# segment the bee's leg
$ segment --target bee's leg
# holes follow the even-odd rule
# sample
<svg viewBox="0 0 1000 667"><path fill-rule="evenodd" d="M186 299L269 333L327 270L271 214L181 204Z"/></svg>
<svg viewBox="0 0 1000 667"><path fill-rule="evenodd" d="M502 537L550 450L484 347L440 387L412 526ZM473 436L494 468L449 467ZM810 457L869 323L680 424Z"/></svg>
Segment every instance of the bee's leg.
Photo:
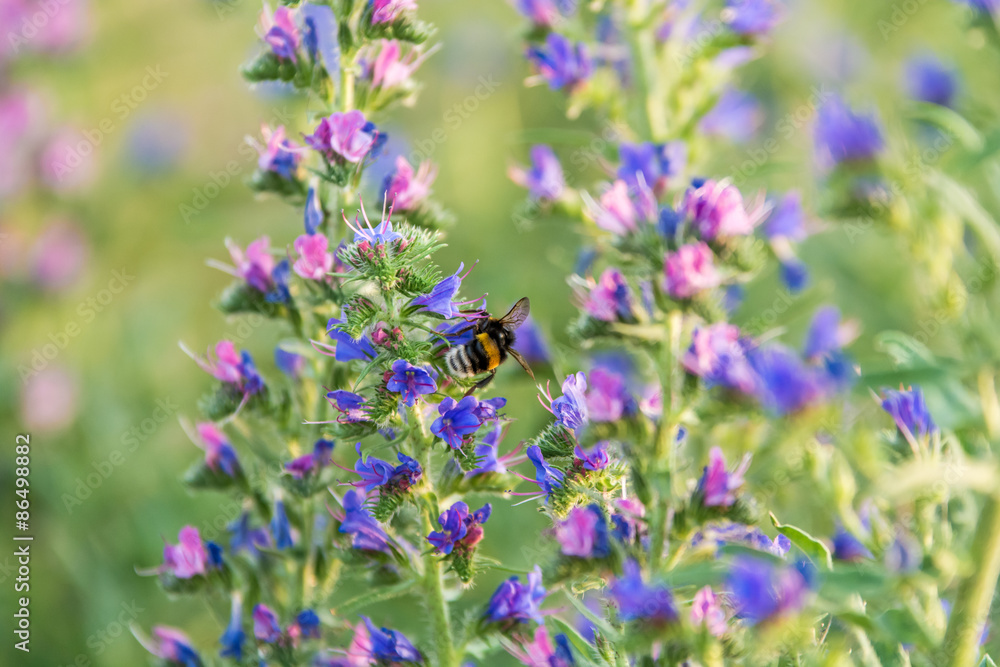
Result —
<svg viewBox="0 0 1000 667"><path fill-rule="evenodd" d="M495 370L490 371L488 376L471 387L463 396L468 396L477 390L482 389L489 385L493 380L496 373L496 368Z"/></svg>

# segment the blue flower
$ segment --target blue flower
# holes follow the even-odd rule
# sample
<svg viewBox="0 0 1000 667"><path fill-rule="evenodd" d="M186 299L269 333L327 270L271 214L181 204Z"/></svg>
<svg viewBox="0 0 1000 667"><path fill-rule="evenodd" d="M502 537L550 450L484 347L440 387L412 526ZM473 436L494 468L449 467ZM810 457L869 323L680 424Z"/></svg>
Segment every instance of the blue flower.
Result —
<svg viewBox="0 0 1000 667"><path fill-rule="evenodd" d="M333 11L329 6L310 3L302 3L299 10L303 17L304 28L303 33L303 42L313 61L317 62L317 55L331 80L339 80L340 50L338 40L338 25Z"/></svg>
<svg viewBox="0 0 1000 667"><path fill-rule="evenodd" d="M821 375L815 368L806 366L794 352L781 345L774 345L764 348L755 348L748 353L748 360L759 381L754 391L764 407L777 414L783 415L795 412L813 404L823 397L826 388Z"/></svg>
<svg viewBox="0 0 1000 667"><path fill-rule="evenodd" d="M687 151L686 145L681 142L657 144L647 142L639 144L622 143L619 149L619 157L620 165L616 175L631 188L640 188L640 181L648 188L657 188L665 184L665 180L678 176L686 164Z"/></svg>
<svg viewBox="0 0 1000 667"><path fill-rule="evenodd" d="M866 559L872 559L872 554L868 548L856 537L842 527L839 527L833 538L833 556L836 560L850 562L855 562Z"/></svg>
<svg viewBox="0 0 1000 667"><path fill-rule="evenodd" d="M400 463L394 470L388 486L392 490L400 490L404 491L417 482L422 477L422 467L418 461L400 452L396 455Z"/></svg>
<svg viewBox="0 0 1000 667"><path fill-rule="evenodd" d="M791 548L791 541L784 535L778 534L773 540L758 529L747 525L730 522L726 522L719 524L714 524L695 534L691 541L692 546L697 546L705 542L714 544L717 549L725 544L736 544L746 546L778 556L784 557Z"/></svg>
<svg viewBox="0 0 1000 667"><path fill-rule="evenodd" d="M610 462L610 458L607 452L607 441L601 441L589 450L584 450L580 445L576 445L574 450L575 462L586 470L595 471L601 470L608 466Z"/></svg>
<svg viewBox="0 0 1000 667"><path fill-rule="evenodd" d="M320 638L320 620L316 613L311 609L307 609L297 614L295 624L298 628L302 638L312 638L316 639Z"/></svg>
<svg viewBox="0 0 1000 667"><path fill-rule="evenodd" d="M354 423L368 421L368 408L365 398L357 394L343 390L328 391L327 398L331 405L341 412L341 416L337 420L342 423Z"/></svg>
<svg viewBox="0 0 1000 667"><path fill-rule="evenodd" d="M780 6L776 0L728 0L724 16L731 29L738 34L746 36L757 36L765 34L771 31L779 21L781 13Z"/></svg>
<svg viewBox="0 0 1000 667"><path fill-rule="evenodd" d="M806 235L804 227L804 214L802 208L800 192L790 190L780 201L773 210L763 226L764 233L770 239L784 238L795 241L804 239Z"/></svg>
<svg viewBox="0 0 1000 667"><path fill-rule="evenodd" d="M908 61L905 72L907 92L913 99L946 107L952 107L957 90L957 81L955 71L930 54L922 54L911 57Z"/></svg>
<svg viewBox="0 0 1000 667"><path fill-rule="evenodd" d="M446 555L451 553L456 543L467 535L467 527L465 521L469 516L469 509L467 504L463 502L457 502L439 516L438 522L443 530L430 532L427 539L439 553Z"/></svg>
<svg viewBox="0 0 1000 667"><path fill-rule="evenodd" d="M529 315L517 332L516 340L513 346L529 364L550 362L550 353L542 332L533 318Z"/></svg>
<svg viewBox="0 0 1000 667"><path fill-rule="evenodd" d="M320 225L324 219L324 215L319 198L314 187L309 187L305 205L304 224L306 234L311 235L316 234ZM311 7L315 5L306 5Z"/></svg>
<svg viewBox="0 0 1000 667"><path fill-rule="evenodd" d="M526 575L527 583L523 585L517 576L512 577L501 584L494 593L489 602L484 616L489 622L519 624L534 620L537 624L543 622L539 607L540 603L545 599L546 591L542 584L540 567L536 565L534 569Z"/></svg>
<svg viewBox="0 0 1000 667"><path fill-rule="evenodd" d="M957 3L966 5L970 7L974 10L986 14L1000 14L1000 0L952 0Z"/></svg>
<svg viewBox="0 0 1000 667"><path fill-rule="evenodd" d="M815 313L809 329L804 347L804 356L808 359L817 359L841 351L841 337L839 333L840 321L840 311L834 306L825 306L818 309Z"/></svg>
<svg viewBox="0 0 1000 667"><path fill-rule="evenodd" d="M921 388L917 387L906 390L883 390L884 397L882 403L882 407L893 419L900 431L913 437L922 438L937 429L925 403Z"/></svg>
<svg viewBox="0 0 1000 667"><path fill-rule="evenodd" d="M529 459L534 465L536 472L536 481L539 486L545 493L547 498L552 494L555 489L562 487L564 476L563 472L550 466L543 457L539 446L533 445L528 448L526 453Z"/></svg>
<svg viewBox="0 0 1000 667"><path fill-rule="evenodd" d="M345 512L345 516L338 529L341 533L353 535L352 547L360 550L379 551L389 554L388 537L377 521L372 517L364 507L364 496L352 490L346 493L343 499L343 505Z"/></svg>
<svg viewBox="0 0 1000 667"><path fill-rule="evenodd" d="M668 239L673 239L683 219L680 213L669 206L664 206L659 213L657 223L657 231L664 237Z"/></svg>
<svg viewBox="0 0 1000 667"><path fill-rule="evenodd" d="M346 322L346 315L338 319L330 319L327 326L327 333L336 343L335 357L336 361L344 362L354 360L368 360L376 357L376 352L368 337L363 335L358 339L354 339L340 329Z"/></svg>
<svg viewBox="0 0 1000 667"><path fill-rule="evenodd" d="M227 526L227 530L231 533L230 544L230 550L234 555L243 549L255 555L258 547L266 547L270 545L270 537L267 531L262 528L251 529L250 524L250 514L244 511L240 517Z"/></svg>
<svg viewBox="0 0 1000 667"><path fill-rule="evenodd" d="M254 635L257 640L267 643L276 643L281 637L281 630L279 621L276 613L265 604L259 603L253 609L252 614L254 625Z"/></svg>
<svg viewBox="0 0 1000 667"><path fill-rule="evenodd" d="M784 566L780 567L768 561L746 556L741 556L734 559L727 580L727 587L738 615L753 625L781 615L797 611L802 608L809 590L812 576L807 564L802 563L792 567Z"/></svg>
<svg viewBox="0 0 1000 667"><path fill-rule="evenodd" d="M393 664L397 662L420 662L424 659L421 654L403 634L386 628L376 628L367 616L362 616L368 631L371 648L371 656L380 664L386 663Z"/></svg>
<svg viewBox="0 0 1000 667"><path fill-rule="evenodd" d="M800 292L808 285L809 279L809 271L805 264L795 257L790 257L780 261L780 273L782 281L792 294L796 294Z"/></svg>
<svg viewBox="0 0 1000 667"><path fill-rule="evenodd" d="M590 78L592 71L592 65L584 44L579 42L574 44L558 33L553 32L548 35L544 46L529 47L525 55L547 81L552 91L566 88L571 90Z"/></svg>
<svg viewBox="0 0 1000 667"><path fill-rule="evenodd" d="M414 366L405 360L399 359L392 364L392 370L393 374L387 382L387 389L392 392L400 393L405 404L412 407L420 394L433 394L437 389L436 382L427 371L420 367Z"/></svg>
<svg viewBox="0 0 1000 667"><path fill-rule="evenodd" d="M609 588L609 594L617 606L619 618L623 621L643 620L661 622L672 622L678 619L676 607L670 589L662 585L648 585L643 581L639 566L635 560L630 559L623 564L623 575L614 581Z"/></svg>
<svg viewBox="0 0 1000 667"><path fill-rule="evenodd" d="M449 276L438 282L432 289L430 293L421 295L412 300L412 304L422 306L421 310L432 312L441 315L447 319L455 318L456 312L452 301L458 292L462 281L460 274L464 268L464 263L461 263L459 268L454 275Z"/></svg>
<svg viewBox="0 0 1000 667"><path fill-rule="evenodd" d="M699 128L706 134L726 137L731 140L738 143L745 143L751 139L763 123L764 117L762 108L756 97L749 93L732 88L727 88L719 98L712 110L700 119Z"/></svg>
<svg viewBox="0 0 1000 667"><path fill-rule="evenodd" d="M474 396L466 396L458 402L447 396L438 407L440 417L431 425L431 432L444 440L453 449L459 449L467 437L475 433L484 421L475 413L480 403Z"/></svg>
<svg viewBox="0 0 1000 667"><path fill-rule="evenodd" d="M828 168L844 162L857 162L873 160L883 149L884 143L880 126L875 116L855 113L844 101L841 97L835 95L822 105L818 111L815 129L815 139L818 159L821 165Z"/></svg>
<svg viewBox="0 0 1000 667"><path fill-rule="evenodd" d="M351 484L354 486L363 487L366 493L387 484L395 473L395 467L386 461L370 456L366 460L361 451L360 441L356 446L359 458L355 465L354 470L362 479Z"/></svg>
<svg viewBox="0 0 1000 667"><path fill-rule="evenodd" d="M264 381L257 371L255 364L249 352L244 350L241 354L239 368L240 373L243 379L242 390L247 394L255 394L261 391L264 387Z"/></svg>
<svg viewBox="0 0 1000 667"><path fill-rule="evenodd" d="M223 547L215 542L213 541L207 541L205 544L208 556L208 567L218 569L223 566Z"/></svg>
<svg viewBox="0 0 1000 667"><path fill-rule="evenodd" d="M229 624L219 641L223 648L220 651L220 657L232 657L238 662L242 660L242 647L246 637L245 633L242 627L242 604L239 596L234 596L232 601L231 616Z"/></svg>
<svg viewBox="0 0 1000 667"><path fill-rule="evenodd" d="M292 547L294 543L292 538L290 525L284 505L283 500L276 500L274 512L270 525L271 532L276 548L280 550Z"/></svg>
<svg viewBox="0 0 1000 667"><path fill-rule="evenodd" d="M566 520L558 522L555 528L555 537L561 548L561 553L567 556L579 558L606 558L610 552L607 522L599 505L593 503L585 507L575 507L571 509L567 516Z"/></svg>
<svg viewBox="0 0 1000 667"><path fill-rule="evenodd" d="M291 297L288 285L290 274L290 264L287 258L276 264L271 274L271 278L273 285L271 291L265 295L266 301L273 303L287 303L291 301Z"/></svg>
<svg viewBox="0 0 1000 667"><path fill-rule="evenodd" d="M566 185L562 168L558 158L550 147L545 145L535 145L530 150L531 167L527 169L515 165L508 170L508 175L513 182L528 189L530 197L535 200L557 200L563 193Z"/></svg>
<svg viewBox="0 0 1000 667"><path fill-rule="evenodd" d="M276 367L283 373L288 376L296 379L300 374L305 364L305 357L285 350L276 346L274 353L274 359Z"/></svg>
<svg viewBox="0 0 1000 667"><path fill-rule="evenodd" d="M588 412L585 394L587 387L586 375L582 372L577 372L576 374L567 376L562 385L563 395L551 402L551 410L555 416L557 423L575 432L588 422Z"/></svg>

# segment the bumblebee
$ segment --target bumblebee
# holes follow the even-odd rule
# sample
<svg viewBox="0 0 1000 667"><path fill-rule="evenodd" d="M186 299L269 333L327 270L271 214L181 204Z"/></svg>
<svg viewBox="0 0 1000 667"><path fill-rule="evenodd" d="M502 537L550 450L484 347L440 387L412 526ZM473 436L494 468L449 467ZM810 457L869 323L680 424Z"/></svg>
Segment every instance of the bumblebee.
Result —
<svg viewBox="0 0 1000 667"><path fill-rule="evenodd" d="M472 377L485 373L490 374L469 389L466 395L485 387L494 379L497 367L504 362L508 355L514 358L534 380L534 375L527 363L512 346L515 340L515 331L528 316L530 307L529 299L525 297L519 300L503 318L498 319L491 317L484 318L452 335L456 336L471 330L475 333L473 340L461 346L452 347L445 356L445 362L450 372L456 377Z"/></svg>

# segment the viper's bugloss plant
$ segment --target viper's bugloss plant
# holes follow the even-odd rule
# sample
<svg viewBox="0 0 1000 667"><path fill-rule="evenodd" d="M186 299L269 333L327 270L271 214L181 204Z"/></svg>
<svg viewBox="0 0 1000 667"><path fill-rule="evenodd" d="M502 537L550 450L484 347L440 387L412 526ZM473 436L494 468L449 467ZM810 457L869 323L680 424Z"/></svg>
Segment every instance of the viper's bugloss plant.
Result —
<svg viewBox="0 0 1000 667"><path fill-rule="evenodd" d="M256 313L284 324L287 336L273 353L282 377L262 377L249 353L224 340L204 358L188 353L216 382L200 406L207 420L187 429L205 457L186 475L188 485L235 493L244 507L225 540L204 542L196 528L185 526L153 572L167 591L202 596L226 619L216 647L195 645L177 630L159 627L143 644L166 664L395 665L489 665L502 650L529 667L762 664L972 665L1000 568L999 478L990 445L1000 434L1000 416L982 305L994 289L983 284L954 329L985 351L956 372L912 339L886 333L884 343L912 373L869 373L850 353L859 325L811 291L810 273L797 254L817 215L846 226L856 214L872 215L913 249L920 242L915 211L937 216L957 201L964 209L940 223L970 227L981 243L960 250L973 262L1000 251L995 225L963 186L937 170L921 172L926 186L891 181L897 147L874 111L856 108L838 95L825 100L814 119L815 156L826 194L814 203L798 193L751 192L722 173L704 173L713 141L746 140L757 126L733 121L756 107L732 88L742 66L764 50L787 10L775 0L682 3L519 1L512 4L527 19L524 52L533 82L566 96L571 119L588 109L617 128L597 184L564 169L554 148L539 144L509 176L529 191L527 210L571 220L587 244L569 281L579 313L567 332L574 349L553 362L562 380L537 387L551 422L526 443L504 443L508 423L525 410L448 371L446 351L480 339L487 301L461 297L465 263L452 272L433 263L447 217L430 197L436 167L398 157L376 192L361 176L386 147L386 111L418 91L412 77L431 50L414 1L288 2L261 15L261 53L243 69L249 82L282 81L323 104L300 128L264 128L251 187L301 208L305 234L289 233L285 249L271 249L269 237L227 242L235 281L218 300L224 314ZM546 514L552 529L515 539L532 542L532 569L508 578L462 618L454 610L484 570L500 565L480 553L495 534L488 521L498 504ZM741 295L778 274L806 334L798 338L744 312ZM919 61L909 75L922 122L954 127L953 90L940 69ZM369 606L404 595L423 604L426 630L410 636L384 626ZM550 355L529 321L515 345L530 362ZM920 275L928 291L963 280L952 265ZM934 401L917 387L888 388L899 376L930 377ZM929 409L948 405L942 387L967 410L961 419ZM792 511L801 527L778 520L796 497L814 513ZM340 583L361 578L367 591L347 600ZM494 496L473 512L472 494Z"/></svg>

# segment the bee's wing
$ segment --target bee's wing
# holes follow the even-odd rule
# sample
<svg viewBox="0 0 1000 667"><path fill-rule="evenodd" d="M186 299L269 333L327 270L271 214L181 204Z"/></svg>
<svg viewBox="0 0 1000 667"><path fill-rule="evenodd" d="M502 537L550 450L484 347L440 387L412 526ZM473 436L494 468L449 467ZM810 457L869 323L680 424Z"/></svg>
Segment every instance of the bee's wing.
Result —
<svg viewBox="0 0 1000 667"><path fill-rule="evenodd" d="M530 303L528 297L524 297L519 300L503 318L499 320L499 323L508 330L512 331L518 328L528 316L530 309Z"/></svg>
<svg viewBox="0 0 1000 667"><path fill-rule="evenodd" d="M532 371L525 360L523 358L517 351L512 348L508 348L507 352L520 364L533 380L535 379Z"/></svg>

